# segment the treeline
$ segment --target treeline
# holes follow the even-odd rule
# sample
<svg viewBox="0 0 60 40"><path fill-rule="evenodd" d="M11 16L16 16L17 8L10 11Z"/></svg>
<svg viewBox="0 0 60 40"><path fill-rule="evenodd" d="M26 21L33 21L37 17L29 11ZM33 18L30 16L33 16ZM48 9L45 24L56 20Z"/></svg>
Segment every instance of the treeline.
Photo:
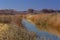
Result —
<svg viewBox="0 0 60 40"><path fill-rule="evenodd" d="M60 13L60 10L56 10L50 9L43 9L37 12L49 13L57 12ZM30 13L34 13L36 11L33 9L28 9L29 14Z"/></svg>
<svg viewBox="0 0 60 40"><path fill-rule="evenodd" d="M51 13L56 12L60 13L60 10L56 10L50 9L42 9L41 11L45 13Z"/></svg>
<svg viewBox="0 0 60 40"><path fill-rule="evenodd" d="M5 10L0 10L0 15L4 14L5 15L11 15L20 14L24 14L33 13L35 13L33 14L42 12L45 13L53 13L57 12L60 13L60 10L56 10L50 9L45 9L39 10L29 9L26 11L18 11L11 9L7 9Z"/></svg>

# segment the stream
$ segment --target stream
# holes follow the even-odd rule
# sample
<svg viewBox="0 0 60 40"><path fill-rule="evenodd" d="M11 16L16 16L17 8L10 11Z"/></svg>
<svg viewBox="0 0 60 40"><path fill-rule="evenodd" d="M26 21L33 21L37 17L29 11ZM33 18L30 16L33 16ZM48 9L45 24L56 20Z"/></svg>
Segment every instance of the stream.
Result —
<svg viewBox="0 0 60 40"><path fill-rule="evenodd" d="M22 23L27 30L31 32L35 32L37 36L41 37L45 37L46 39L47 40L50 38L52 39L50 40L60 40L60 38L58 36L51 34L47 32L43 32L37 29L35 25L25 19L22 19ZM39 38L38 40L40 40Z"/></svg>

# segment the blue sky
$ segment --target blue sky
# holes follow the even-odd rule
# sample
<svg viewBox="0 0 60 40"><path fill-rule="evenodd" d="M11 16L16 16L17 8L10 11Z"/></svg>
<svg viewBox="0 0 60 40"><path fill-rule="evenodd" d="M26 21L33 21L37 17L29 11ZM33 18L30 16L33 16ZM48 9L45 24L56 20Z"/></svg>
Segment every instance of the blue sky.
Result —
<svg viewBox="0 0 60 40"><path fill-rule="evenodd" d="M23 11L21 10L26 10L30 8L38 10L47 8L52 9L60 9L60 0L0 0L0 9L13 9Z"/></svg>

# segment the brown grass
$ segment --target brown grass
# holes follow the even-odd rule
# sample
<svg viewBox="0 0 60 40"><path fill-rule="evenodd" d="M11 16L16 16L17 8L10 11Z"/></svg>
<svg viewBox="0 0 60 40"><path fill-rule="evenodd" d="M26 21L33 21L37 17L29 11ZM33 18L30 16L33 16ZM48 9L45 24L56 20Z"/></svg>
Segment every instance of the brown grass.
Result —
<svg viewBox="0 0 60 40"><path fill-rule="evenodd" d="M24 28L23 27L21 23L22 16L20 15L1 15L0 18L0 40L37 40L36 34L33 32L29 32Z"/></svg>
<svg viewBox="0 0 60 40"><path fill-rule="evenodd" d="M9 23L16 24L18 27L21 23L22 16L20 15L0 15L0 23Z"/></svg>
<svg viewBox="0 0 60 40"><path fill-rule="evenodd" d="M37 38L35 33L33 32L29 32L21 27L17 27L16 25L12 24L8 24L0 23L0 40L36 40Z"/></svg>
<svg viewBox="0 0 60 40"><path fill-rule="evenodd" d="M52 34L54 34L60 36L60 14L59 13L57 14L53 14L49 13L51 14L47 14L41 13L43 14L30 15L29 14L25 15L0 15L0 24L1 22L4 23L9 23L14 24L20 27L23 27L21 23L21 19L24 18L31 20L35 25L36 23L37 28L40 30L46 31ZM29 18L28 19L29 16L33 16Z"/></svg>
<svg viewBox="0 0 60 40"><path fill-rule="evenodd" d="M36 24L37 28L41 30L42 29L44 31L46 31L53 34L60 36L60 14L59 13L55 14L49 13L51 14L47 14L41 13L43 14L38 14L31 17L28 19L30 20L34 23ZM29 17L29 16L28 15L28 17Z"/></svg>

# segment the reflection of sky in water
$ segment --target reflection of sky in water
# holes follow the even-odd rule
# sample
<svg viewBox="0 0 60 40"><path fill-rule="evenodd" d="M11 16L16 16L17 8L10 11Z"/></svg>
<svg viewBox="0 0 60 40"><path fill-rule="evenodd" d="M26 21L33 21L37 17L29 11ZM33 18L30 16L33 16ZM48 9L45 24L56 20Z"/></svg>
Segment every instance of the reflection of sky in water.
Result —
<svg viewBox="0 0 60 40"><path fill-rule="evenodd" d="M32 24L24 19L22 20L22 24L24 24L24 25L27 29L29 31L37 32L35 33L42 38L45 37L46 39L47 40L50 38L52 38L49 40L53 39L54 40L59 40L59 38L55 35L50 34L47 32L42 32L37 29L34 24ZM38 40L39 40L39 39L38 38Z"/></svg>

